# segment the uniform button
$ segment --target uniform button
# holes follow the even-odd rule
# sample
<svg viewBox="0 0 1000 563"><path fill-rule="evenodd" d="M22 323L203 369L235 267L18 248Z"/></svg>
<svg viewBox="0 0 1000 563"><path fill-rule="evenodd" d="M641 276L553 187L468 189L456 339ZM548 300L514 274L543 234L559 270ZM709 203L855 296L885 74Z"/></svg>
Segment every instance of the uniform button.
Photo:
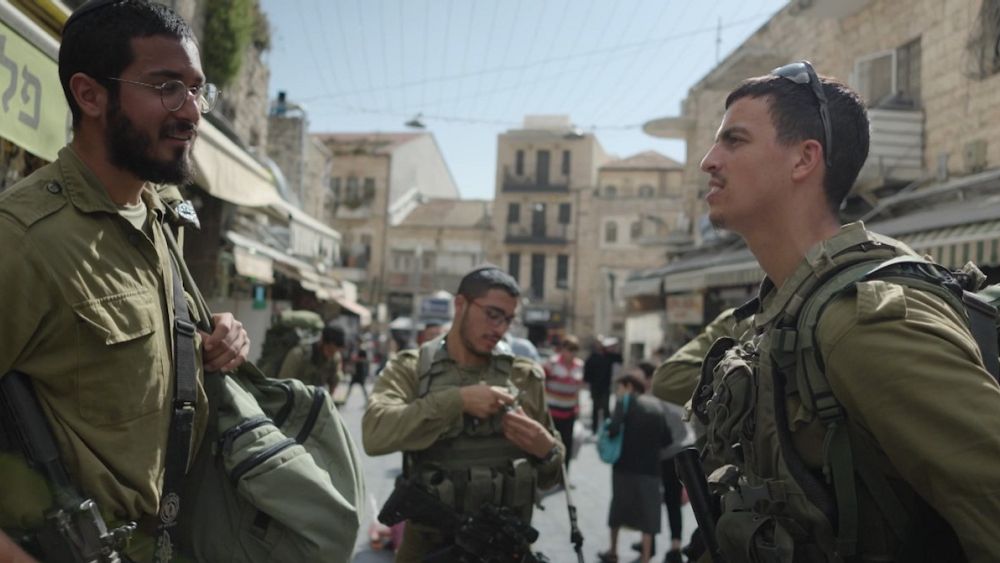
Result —
<svg viewBox="0 0 1000 563"><path fill-rule="evenodd" d="M46 190L53 194L59 194L62 190L62 186L58 183L53 181L46 184Z"/></svg>

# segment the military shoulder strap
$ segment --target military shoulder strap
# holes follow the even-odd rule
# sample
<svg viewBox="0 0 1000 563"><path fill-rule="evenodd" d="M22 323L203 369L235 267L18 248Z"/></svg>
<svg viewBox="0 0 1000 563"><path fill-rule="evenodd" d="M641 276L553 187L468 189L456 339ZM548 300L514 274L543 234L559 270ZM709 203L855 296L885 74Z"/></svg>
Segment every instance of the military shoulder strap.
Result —
<svg viewBox="0 0 1000 563"><path fill-rule="evenodd" d="M907 539L916 532L914 517L910 515L877 466L877 452L863 440L851 440L847 432L846 413L831 389L816 340L816 330L825 308L838 296L853 291L859 282L881 280L929 291L940 297L957 311L963 314L982 354L987 369L997 378L999 359L997 351L996 309L967 290L970 281L938 265L915 256L901 256L880 262L866 261L847 265L822 282L804 301L798 313L795 326L779 329L772 342L772 354L780 368L794 368L794 379L788 383L796 389L805 408L816 415L827 428L824 444L824 473L828 481L833 483L836 497L839 548L846 557L856 552L858 529L856 470L895 534L904 546L912 544Z"/></svg>

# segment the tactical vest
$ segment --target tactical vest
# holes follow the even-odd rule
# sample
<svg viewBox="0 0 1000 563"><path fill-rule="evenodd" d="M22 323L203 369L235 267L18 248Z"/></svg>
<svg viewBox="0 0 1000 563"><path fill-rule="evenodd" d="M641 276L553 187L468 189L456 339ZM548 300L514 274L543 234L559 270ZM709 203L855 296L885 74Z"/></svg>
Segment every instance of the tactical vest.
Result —
<svg viewBox="0 0 1000 563"><path fill-rule="evenodd" d="M510 507L525 522L530 522L535 493L536 471L527 454L502 435L502 413L484 420L463 413L463 428L443 437L427 449L404 453L404 472L457 511L468 514L474 513L485 504ZM516 397L518 390L511 380L514 357L504 349L495 349L488 365L473 374L458 367L447 355L443 337L426 342L421 348L418 361L419 396L448 389L481 384L505 388Z"/></svg>
<svg viewBox="0 0 1000 563"><path fill-rule="evenodd" d="M706 357L693 401L693 411L706 425L706 460L718 468L708 479L722 498L722 514L717 527L720 546L729 561L832 562L859 560L958 561L965 559L953 530L902 480L888 478L886 470L891 464L867 433L850 420L833 394L825 376L814 333L824 307L844 292L852 291L858 281L881 279L933 292L965 314L959 282L941 267L927 262L897 241L857 228L851 228L813 249L805 258L812 268L805 273L800 269L785 283L795 290L785 306L765 319L759 302L751 302L736 313L741 316L756 314L754 333L739 343L729 337L717 340ZM803 439L822 442L821 472L810 467L797 450ZM991 324L985 335L992 337L994 358L996 354L996 328ZM793 436L792 421L812 422ZM928 552L931 544L944 552ZM858 529L866 530L860 544Z"/></svg>

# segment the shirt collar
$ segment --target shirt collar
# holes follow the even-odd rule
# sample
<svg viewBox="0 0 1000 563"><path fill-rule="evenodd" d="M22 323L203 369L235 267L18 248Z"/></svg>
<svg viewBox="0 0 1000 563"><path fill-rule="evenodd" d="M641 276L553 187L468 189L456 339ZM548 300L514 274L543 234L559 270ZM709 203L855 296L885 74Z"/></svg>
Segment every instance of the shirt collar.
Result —
<svg viewBox="0 0 1000 563"><path fill-rule="evenodd" d="M102 183L80 158L69 145L61 149L59 153L59 163L63 186L72 204L81 211L85 213L107 212L117 214L119 208L110 198L107 191ZM165 209L161 200L149 183L146 183L140 196L157 221L162 221Z"/></svg>

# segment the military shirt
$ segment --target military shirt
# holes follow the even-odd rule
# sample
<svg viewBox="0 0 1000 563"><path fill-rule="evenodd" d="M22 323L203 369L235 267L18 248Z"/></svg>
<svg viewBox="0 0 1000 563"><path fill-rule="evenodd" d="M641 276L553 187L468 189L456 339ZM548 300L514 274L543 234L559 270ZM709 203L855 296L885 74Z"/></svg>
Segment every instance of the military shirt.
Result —
<svg viewBox="0 0 1000 563"><path fill-rule="evenodd" d="M150 186L141 193L149 213L146 232L139 230L122 217L101 183L68 146L60 151L59 158L0 195L0 308L0 375L16 369L29 375L55 435L66 469L81 491L95 500L108 519L133 519L158 512L173 389L173 291L168 249L163 235L165 207ZM50 502L17 457L0 455L0 527L35 528ZM195 338L199 384L193 449L200 440L209 411L201 379L200 337ZM198 318L195 308L189 307L192 318Z"/></svg>
<svg viewBox="0 0 1000 563"><path fill-rule="evenodd" d="M881 449L891 477L901 477L953 526L970 562L996 561L1000 554L1000 414L1000 387L984 368L979 350L961 314L935 294L883 281L869 281L858 284L857 292L845 294L832 301L822 316L815 333L831 389L845 409L851 429L870 435ZM786 401L793 442L807 464L815 469L822 466L824 428L792 395ZM778 288L764 284L761 312L753 319L758 331L766 331L794 296L793 282ZM862 554L878 548L879 539L863 526L860 535ZM838 235L820 244L828 244L864 228L859 223L844 226ZM804 259L790 280L802 277L813 267ZM773 434L763 433L759 422L756 440L776 438ZM763 444L758 444L760 451L771 450ZM862 501L862 524L865 509Z"/></svg>
<svg viewBox="0 0 1000 563"><path fill-rule="evenodd" d="M462 431L464 423L462 401L459 387L429 393L419 398L418 350L405 350L389 361L376 381L362 423L362 435L365 451L370 455L381 455L398 451L414 451L427 449L440 439L457 435ZM526 358L514 358L511 381L520 390L519 401L526 414L542 424L555 438L561 454L565 451L559 439L546 406L544 391L544 374L538 364ZM562 455L558 455L538 467L538 486L544 489L559 483ZM448 357L453 369L459 369L470 384L479 384L475 370L459 367ZM446 355L446 347L441 345L441 349Z"/></svg>
<svg viewBox="0 0 1000 563"><path fill-rule="evenodd" d="M319 363L315 361L316 352L314 344L306 344L294 347L288 353L282 363L278 378L283 379L293 378L298 379L309 385L321 386L328 389L334 389L344 378L342 363L342 357L340 352L336 352L333 357L328 359L319 354Z"/></svg>
<svg viewBox="0 0 1000 563"><path fill-rule="evenodd" d="M685 405L690 399L698 383L704 358L712 344L719 338L726 336L738 339L750 326L749 320L737 321L734 315L735 309L727 309L720 314L696 337L684 345L657 367L652 380L652 394L662 400L679 405Z"/></svg>

